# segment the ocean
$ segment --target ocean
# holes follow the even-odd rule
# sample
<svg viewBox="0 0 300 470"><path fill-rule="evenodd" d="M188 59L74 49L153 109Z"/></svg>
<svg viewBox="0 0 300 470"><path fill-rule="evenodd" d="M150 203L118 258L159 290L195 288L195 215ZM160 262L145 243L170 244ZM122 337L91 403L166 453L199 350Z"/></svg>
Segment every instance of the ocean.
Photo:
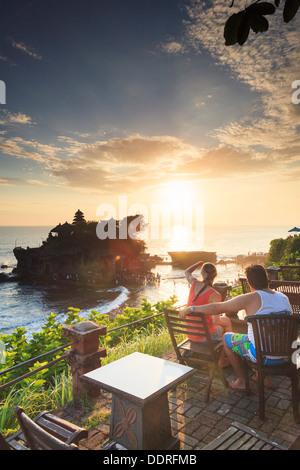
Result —
<svg viewBox="0 0 300 470"><path fill-rule="evenodd" d="M152 271L160 274L161 280L158 285L144 285L139 289L135 288L131 290L127 287L120 285L108 290L71 289L52 287L35 287L17 282L0 283L0 333L9 334L17 327L25 327L28 337L41 329L47 316L53 311L57 316L57 320L63 322L69 307L80 308L82 316L86 316L93 309L106 314L125 304L136 306L144 296L151 303L167 299L173 295L177 296L179 305L185 305L188 294L188 285L182 270L171 265L157 265ZM204 243L201 247L196 240L181 239L177 236L170 240L147 240L147 251L152 255L156 254L168 258L167 252L173 250L194 250L215 251L219 260L254 252L268 252L271 239L277 238L286 238L290 227L284 226L239 226L231 227L211 226L204 229ZM0 229L0 266L7 264L8 268L0 268L0 272L9 273L17 263L12 250L15 246L30 247L39 247L47 237L49 232L53 227L2 227ZM234 285L239 276L243 274L242 266L231 263L224 265L219 263L217 282L227 282Z"/></svg>

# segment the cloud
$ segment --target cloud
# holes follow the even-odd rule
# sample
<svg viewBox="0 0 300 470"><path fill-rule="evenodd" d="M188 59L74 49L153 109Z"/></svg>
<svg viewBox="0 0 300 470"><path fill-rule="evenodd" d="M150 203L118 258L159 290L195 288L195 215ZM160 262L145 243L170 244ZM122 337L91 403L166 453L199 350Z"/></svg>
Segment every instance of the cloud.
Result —
<svg viewBox="0 0 300 470"><path fill-rule="evenodd" d="M6 186L11 185L11 184L8 178L4 178L0 177L0 186L4 186L2 185Z"/></svg>
<svg viewBox="0 0 300 470"><path fill-rule="evenodd" d="M26 115L23 113L19 113L15 114L10 114L9 121L9 122L14 123L27 124L31 124L32 122L32 121L31 117Z"/></svg>
<svg viewBox="0 0 300 470"><path fill-rule="evenodd" d="M170 42L162 43L160 45L160 49L164 52L168 54L175 55L181 54L185 52L185 47L180 43L176 41L168 41Z"/></svg>
<svg viewBox="0 0 300 470"><path fill-rule="evenodd" d="M12 113L6 110L5 110L3 111L2 112L2 117L0 117L0 125L17 124L27 124L32 125L30 124L35 124L30 116L20 112L18 113Z"/></svg>
<svg viewBox="0 0 300 470"><path fill-rule="evenodd" d="M136 183L140 180L156 179L173 171L184 162L199 157L199 149L177 138L170 136L159 136L147 137L139 135L131 135L124 138L113 138L106 141L82 142L66 136L58 136L58 145L51 145L18 137L7 138L0 135L0 149L4 155L38 162L53 177L60 178L65 185L74 188L82 188L100 191L113 191L125 182Z"/></svg>
<svg viewBox="0 0 300 470"><path fill-rule="evenodd" d="M33 185L44 186L48 186L48 184L39 180L29 179L20 178L4 177L0 177L0 186L6 186L25 185Z"/></svg>
<svg viewBox="0 0 300 470"><path fill-rule="evenodd" d="M268 151L259 154L252 149L238 150L232 146L223 144L216 148L208 150L201 149L173 136L154 136L150 137L137 134L122 138L114 138L104 141L95 141L83 142L64 135L58 137L58 145L49 145L34 141L29 141L19 137L11 138L0 137L0 150L7 155L36 161L43 167L52 179L53 184L68 187L85 192L110 193L123 192L125 187L128 192L152 187L167 180L186 179L213 179L239 177L245 175L254 174L262 171L267 172L274 171L280 167L278 157ZM28 184L45 184L35 180L24 180ZM14 184L13 180L5 180L0 184Z"/></svg>
<svg viewBox="0 0 300 470"><path fill-rule="evenodd" d="M226 178L241 175L247 175L260 172L261 171L270 171L271 167L270 166L272 163L272 170L275 170L273 163L268 157L260 158L253 152L247 152L239 151L231 147L221 146L219 148L215 148L207 151L199 158L182 165L177 168L177 171L190 177L213 178Z"/></svg>
<svg viewBox="0 0 300 470"><path fill-rule="evenodd" d="M26 178L25 183L31 185L44 186L48 186L50 185L42 181L33 179L27 179Z"/></svg>
<svg viewBox="0 0 300 470"><path fill-rule="evenodd" d="M59 167L52 172L54 176L64 178L69 186L80 188L88 188L105 191L114 190L126 181L128 183L136 183L150 176L155 179L156 175L160 176L173 170L185 160L189 160L199 155L199 150L193 146L171 136L160 136L146 137L139 135L132 135L125 138L114 138L109 140L87 144L76 143L73 139L67 139L71 146L78 153L75 158L64 160Z"/></svg>
<svg viewBox="0 0 300 470"><path fill-rule="evenodd" d="M299 77L299 29L300 19L299 14L290 25L284 24L281 9L270 17L270 27L269 32L255 35L251 30L248 40L243 47L237 46L224 46L223 30L226 19L233 13L241 9L243 5L240 1L237 6L230 9L227 2L220 0L193 0L188 10L190 21L186 23L186 47L191 47L198 53L208 52L220 67L220 73L226 75L231 74L235 79L248 85L250 89L256 92L258 97L256 106L248 110L247 114L238 121L215 130L213 134L222 144L246 151L257 144L273 151L273 159L283 158L292 160L297 155L299 144L300 107L293 105L291 101L292 89L292 82Z"/></svg>
<svg viewBox="0 0 300 470"><path fill-rule="evenodd" d="M185 155L194 155L197 150L194 146L186 143L175 137L169 136L159 136L147 137L136 134L125 138L113 138L107 141L96 143L88 148L85 153L85 159L90 160L100 160L118 164L121 162L129 164L138 164L151 161L152 164L158 161L169 161L174 162L174 160L184 158Z"/></svg>
<svg viewBox="0 0 300 470"><path fill-rule="evenodd" d="M16 42L15 40L11 39L11 43L14 48L19 50L32 57L37 60L41 60L42 58L42 56L35 52L33 48L25 45L23 42Z"/></svg>
<svg viewBox="0 0 300 470"><path fill-rule="evenodd" d="M62 160L58 168L53 167L52 176L62 178L66 186L78 189L90 190L94 192L114 192L123 191L125 187L128 192L151 187L169 180L184 179L213 179L237 177L264 172L273 172L280 167L279 162L274 162L274 157L267 152L259 154L252 150L245 151L222 145L217 148L206 150L200 149L172 136L164 136L146 137L139 135L133 135L126 138L118 138L83 146L74 158ZM76 147L72 139L71 146L79 148L80 142Z"/></svg>
<svg viewBox="0 0 300 470"><path fill-rule="evenodd" d="M60 149L57 147L40 143L36 141L28 141L20 137L8 138L0 137L0 150L3 154L23 159L27 159L35 161L43 164L45 168L51 168L55 165L60 165L61 159L58 154L59 154Z"/></svg>

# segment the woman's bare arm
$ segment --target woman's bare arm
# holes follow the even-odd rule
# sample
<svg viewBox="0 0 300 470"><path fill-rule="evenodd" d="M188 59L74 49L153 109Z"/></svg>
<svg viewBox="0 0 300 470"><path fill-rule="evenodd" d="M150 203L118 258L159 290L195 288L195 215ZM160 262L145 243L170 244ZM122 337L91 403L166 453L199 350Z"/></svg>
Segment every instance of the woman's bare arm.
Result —
<svg viewBox="0 0 300 470"><path fill-rule="evenodd" d="M185 274L186 278L189 283L189 284L193 284L193 283L196 279L192 274L197 268L202 266L204 264L202 261L198 261L200 262L196 263L188 268L185 272Z"/></svg>

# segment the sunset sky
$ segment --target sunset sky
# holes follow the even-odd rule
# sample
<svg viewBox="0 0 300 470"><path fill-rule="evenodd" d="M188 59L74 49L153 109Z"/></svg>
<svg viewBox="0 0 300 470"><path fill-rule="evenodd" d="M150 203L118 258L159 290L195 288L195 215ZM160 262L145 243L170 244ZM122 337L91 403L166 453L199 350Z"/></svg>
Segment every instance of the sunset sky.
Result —
<svg viewBox="0 0 300 470"><path fill-rule="evenodd" d="M284 24L280 9L270 18L270 31L257 35L252 32L244 47L224 45L223 28L228 16L243 7L245 2L235 0L236 10L229 8L230 1L154 0L1 0L0 5L1 42L0 55L0 79L6 83L6 104L0 105L0 225L50 225L72 220L75 211L80 208L88 220L97 220L97 207L104 203L118 205L119 196L127 196L129 205L139 203L150 209L151 204L203 204L206 225L300 225L300 219L300 105L291 104L292 82L300 79L300 14L288 25Z"/></svg>

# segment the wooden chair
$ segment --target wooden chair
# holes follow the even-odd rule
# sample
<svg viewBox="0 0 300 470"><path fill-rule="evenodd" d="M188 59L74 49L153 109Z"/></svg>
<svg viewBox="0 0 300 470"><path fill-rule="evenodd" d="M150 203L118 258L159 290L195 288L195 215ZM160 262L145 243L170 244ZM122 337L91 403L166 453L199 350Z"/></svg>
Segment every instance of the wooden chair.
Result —
<svg viewBox="0 0 300 470"><path fill-rule="evenodd" d="M283 293L287 296L290 302L292 308L293 314L298 315L300 315L300 282L294 281L290 281L272 280L274 281L270 281L270 288Z"/></svg>
<svg viewBox="0 0 300 470"><path fill-rule="evenodd" d="M292 348L293 342L296 341L298 334L299 317L292 315L276 313L278 314L258 315L246 316L244 320L252 324L256 348L257 364L250 361L245 361L251 368L257 371L258 378L259 398L259 416L262 421L265 417L264 376L272 376L276 375L289 377L291 381L292 393L292 399L294 418L297 423L300 422L299 415L298 392L298 381L297 366L292 360L292 355L294 351ZM275 358L282 356L286 357L286 362L276 365L263 365L263 358L266 356ZM248 381L246 381L246 387L249 392L248 385Z"/></svg>
<svg viewBox="0 0 300 470"><path fill-rule="evenodd" d="M249 293L251 292L250 287L246 278L240 277L239 280L239 282L241 282L243 293L244 294Z"/></svg>
<svg viewBox="0 0 300 470"><path fill-rule="evenodd" d="M86 430L59 418L47 412L43 412L38 415L32 420L26 415L21 407L17 407L15 410L21 429L5 440L0 433L0 450L34 450L38 447L44 449L53 450L57 449L64 450L71 450L78 449L77 444L82 439L87 438L88 434Z"/></svg>
<svg viewBox="0 0 300 470"><path fill-rule="evenodd" d="M213 441L201 450L300 450L300 437L297 437L296 439L287 449L282 446L262 436L256 431L245 425L233 422L229 428Z"/></svg>
<svg viewBox="0 0 300 470"><path fill-rule="evenodd" d="M187 365L194 368L201 369L205 365L211 365L211 368L208 381L206 381L207 385L205 401L208 403L212 382L216 371L226 388L227 384L221 368L218 363L223 346L221 341L212 341L208 329L206 319L204 314L197 314L192 320L179 318L179 311L165 308L164 311L166 322L174 349L179 363ZM178 343L175 334L192 335L207 340L204 342L193 342L188 339ZM188 325L192 323L192 326Z"/></svg>

